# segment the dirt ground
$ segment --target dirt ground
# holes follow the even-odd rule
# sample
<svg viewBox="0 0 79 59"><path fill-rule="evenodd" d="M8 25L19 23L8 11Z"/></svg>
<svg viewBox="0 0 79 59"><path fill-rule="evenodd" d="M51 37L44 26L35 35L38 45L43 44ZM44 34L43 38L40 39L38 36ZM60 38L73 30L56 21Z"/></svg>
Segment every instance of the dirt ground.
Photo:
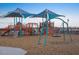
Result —
<svg viewBox="0 0 79 59"><path fill-rule="evenodd" d="M70 35L66 35L66 39L64 41L63 36L62 34L61 37L53 37L49 36L47 40L47 44L46 47L43 46L44 36L42 38L41 43L42 44L38 45L37 44L39 37L40 36L30 36L18 37L14 37L6 36L0 37L0 46L6 46L13 47L17 47L25 49L27 52L26 56L27 55L78 55L79 53L79 35L71 35L72 37L72 42L71 40L69 36Z"/></svg>

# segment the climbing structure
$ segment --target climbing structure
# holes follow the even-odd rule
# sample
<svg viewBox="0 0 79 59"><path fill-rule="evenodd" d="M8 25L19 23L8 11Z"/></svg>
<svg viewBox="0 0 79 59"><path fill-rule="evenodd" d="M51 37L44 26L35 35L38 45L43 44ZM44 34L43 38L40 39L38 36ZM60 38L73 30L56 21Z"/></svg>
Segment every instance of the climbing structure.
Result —
<svg viewBox="0 0 79 59"><path fill-rule="evenodd" d="M25 30L26 35L33 35L38 34L38 23L27 23L26 26L26 32ZM34 27L35 26L37 27Z"/></svg>
<svg viewBox="0 0 79 59"><path fill-rule="evenodd" d="M53 36L54 32L54 22L49 21L48 24L48 36ZM40 23L39 31L41 31L41 29L43 25L43 23ZM46 30L45 32L46 29L44 25L44 35L46 35Z"/></svg>
<svg viewBox="0 0 79 59"><path fill-rule="evenodd" d="M27 18L29 16L34 15L32 14L27 12L19 8L17 8L17 9L11 12L4 16L5 17L14 17L14 27L16 25L17 21L18 19L21 24L23 22L23 18ZM22 25L20 25L19 32L19 36L22 36Z"/></svg>

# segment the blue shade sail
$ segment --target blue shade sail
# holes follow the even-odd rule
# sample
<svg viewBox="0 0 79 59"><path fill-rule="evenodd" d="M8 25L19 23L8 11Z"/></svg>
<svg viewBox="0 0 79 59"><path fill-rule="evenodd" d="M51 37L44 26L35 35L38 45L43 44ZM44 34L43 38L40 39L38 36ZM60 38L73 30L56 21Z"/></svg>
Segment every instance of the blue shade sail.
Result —
<svg viewBox="0 0 79 59"><path fill-rule="evenodd" d="M19 8L18 8L15 10L10 12L6 15L3 17L24 17L25 18L29 16L34 15L30 13L23 10Z"/></svg>
<svg viewBox="0 0 79 59"><path fill-rule="evenodd" d="M64 15L60 15L53 12L47 9L45 9L45 10L38 14L32 16L34 17L38 17L47 18L47 13L48 15L49 20L52 19L59 17L64 17Z"/></svg>

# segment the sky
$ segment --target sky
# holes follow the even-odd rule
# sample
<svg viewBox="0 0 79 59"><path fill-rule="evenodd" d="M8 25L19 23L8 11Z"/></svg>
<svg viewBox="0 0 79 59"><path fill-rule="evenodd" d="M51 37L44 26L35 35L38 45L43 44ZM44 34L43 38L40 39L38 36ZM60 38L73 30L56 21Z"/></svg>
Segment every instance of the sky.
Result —
<svg viewBox="0 0 79 59"><path fill-rule="evenodd" d="M69 26L74 27L79 27L79 3L0 3L0 16L6 15L7 13L16 9L16 8L20 8L28 12L32 13L37 14L41 12L45 9L51 10L51 11L61 15L67 16L66 17L62 19L66 21L67 21L68 18L69 20ZM13 24L13 17L12 20L9 18L0 18L0 28L3 27L7 26L8 25ZM40 22L39 19L34 18L29 20L28 18L24 20L24 23L30 22L30 21L34 22L38 22L39 23ZM59 26L61 25L61 21L57 19L53 19L50 21L54 21L56 24L54 25Z"/></svg>

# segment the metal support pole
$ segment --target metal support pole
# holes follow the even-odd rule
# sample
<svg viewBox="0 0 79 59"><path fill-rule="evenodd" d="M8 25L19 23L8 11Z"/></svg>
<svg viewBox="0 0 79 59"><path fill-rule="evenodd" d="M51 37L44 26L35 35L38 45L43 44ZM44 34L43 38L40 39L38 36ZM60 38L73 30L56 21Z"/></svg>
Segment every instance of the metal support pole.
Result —
<svg viewBox="0 0 79 59"><path fill-rule="evenodd" d="M14 16L14 28L15 26L15 20L16 20Z"/></svg>
<svg viewBox="0 0 79 59"><path fill-rule="evenodd" d="M44 48L46 46L48 35L48 24L46 24L46 36L44 40Z"/></svg>
<svg viewBox="0 0 79 59"><path fill-rule="evenodd" d="M38 40L38 45L39 45L42 37L44 33L44 22L43 22L42 23L42 25L40 24L41 27L40 32L40 36ZM42 21L44 20L43 19L42 17Z"/></svg>
<svg viewBox="0 0 79 59"><path fill-rule="evenodd" d="M32 24L32 35L34 35L34 33L33 30L34 32L33 27L33 22Z"/></svg>
<svg viewBox="0 0 79 59"><path fill-rule="evenodd" d="M39 32L39 28L37 23L37 36Z"/></svg>
<svg viewBox="0 0 79 59"><path fill-rule="evenodd" d="M64 22L62 23L63 27L63 37L65 43L65 35L64 26Z"/></svg>
<svg viewBox="0 0 79 59"><path fill-rule="evenodd" d="M19 33L20 38L21 37L23 33L22 32L22 18L19 17L20 26Z"/></svg>
<svg viewBox="0 0 79 59"><path fill-rule="evenodd" d="M69 20L67 20L67 31L69 34L71 41L72 43L72 39L71 34L69 30L69 25L68 24Z"/></svg>
<svg viewBox="0 0 79 59"><path fill-rule="evenodd" d="M48 34L48 22L49 16L47 12L46 13L46 19L45 24L44 24L46 28L45 27L46 31L46 36L44 40L44 44L43 44L45 48L47 42Z"/></svg>
<svg viewBox="0 0 79 59"><path fill-rule="evenodd" d="M44 24L43 24L41 29L40 30L40 36L38 40L38 46L40 44L41 38L44 33Z"/></svg>
<svg viewBox="0 0 79 59"><path fill-rule="evenodd" d="M16 20L14 16L14 33L15 31L15 20Z"/></svg>
<svg viewBox="0 0 79 59"><path fill-rule="evenodd" d="M19 18L19 23L20 21L20 16Z"/></svg>

